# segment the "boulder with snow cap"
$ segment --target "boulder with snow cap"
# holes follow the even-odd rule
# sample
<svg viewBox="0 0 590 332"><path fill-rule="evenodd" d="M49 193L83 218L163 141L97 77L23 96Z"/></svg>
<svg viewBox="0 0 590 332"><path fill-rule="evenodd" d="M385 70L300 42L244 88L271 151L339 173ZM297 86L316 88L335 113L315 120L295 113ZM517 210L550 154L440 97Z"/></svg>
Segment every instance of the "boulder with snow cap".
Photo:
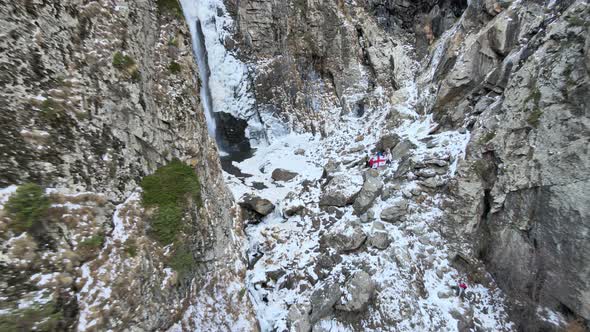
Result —
<svg viewBox="0 0 590 332"><path fill-rule="evenodd" d="M287 323L290 331L299 332L307 332L311 330L310 314L311 310L311 305L307 303L297 303L290 306L287 316Z"/></svg>
<svg viewBox="0 0 590 332"><path fill-rule="evenodd" d="M372 171L367 172L365 177L365 181L361 190L353 205L354 210L357 215L359 215L367 211L372 205L374 201L381 193L383 186L383 182L381 178L376 172L370 172Z"/></svg>
<svg viewBox="0 0 590 332"><path fill-rule="evenodd" d="M289 181L296 177L299 174L285 169L279 168L278 168L273 171L271 176L274 181L282 181L284 182Z"/></svg>
<svg viewBox="0 0 590 332"><path fill-rule="evenodd" d="M246 194L242 199L239 205L248 210L253 211L263 216L270 214L275 208L275 207L268 199L264 199L255 195L251 194Z"/></svg>
<svg viewBox="0 0 590 332"><path fill-rule="evenodd" d="M382 211L380 216L381 220L388 222L397 222L405 215L407 211L408 205L407 201L403 200L398 200L388 207Z"/></svg>
<svg viewBox="0 0 590 332"><path fill-rule="evenodd" d="M365 241L367 237L359 224L352 222L346 222L335 226L327 233L322 237L321 242L322 246L335 249L339 253L349 252L360 248Z"/></svg>
<svg viewBox="0 0 590 332"><path fill-rule="evenodd" d="M368 273L362 271L357 272L345 282L343 295L339 302L335 304L335 309L342 311L355 312L364 311L374 295L375 289L375 284Z"/></svg>
<svg viewBox="0 0 590 332"><path fill-rule="evenodd" d="M340 163L335 161L334 159L330 158L326 164L323 168L323 172L322 177L325 178L329 179L334 176L337 171L338 173L338 171L340 167Z"/></svg>
<svg viewBox="0 0 590 332"><path fill-rule="evenodd" d="M363 184L361 176L353 175L340 174L333 177L324 188L324 191L319 201L320 206L334 206L343 207L349 204L353 203Z"/></svg>
<svg viewBox="0 0 590 332"><path fill-rule="evenodd" d="M383 250L390 246L391 240L389 237L389 235L385 229L384 224L380 222L376 221L373 224L373 229L371 233L368 238L368 244L373 247Z"/></svg>

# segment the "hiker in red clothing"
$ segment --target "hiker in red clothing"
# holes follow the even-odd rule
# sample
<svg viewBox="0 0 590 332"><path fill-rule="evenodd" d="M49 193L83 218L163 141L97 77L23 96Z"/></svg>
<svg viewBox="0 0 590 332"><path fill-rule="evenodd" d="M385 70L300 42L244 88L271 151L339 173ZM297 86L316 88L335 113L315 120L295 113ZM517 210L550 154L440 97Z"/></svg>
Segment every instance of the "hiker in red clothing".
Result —
<svg viewBox="0 0 590 332"><path fill-rule="evenodd" d="M461 281L459 283L459 297L462 298L463 298L464 295L467 288L467 286L465 282Z"/></svg>
<svg viewBox="0 0 590 332"><path fill-rule="evenodd" d="M452 288L455 292L456 296L463 298L464 295L467 288L467 284L461 279L457 282L459 283L455 286L451 286L451 290Z"/></svg>

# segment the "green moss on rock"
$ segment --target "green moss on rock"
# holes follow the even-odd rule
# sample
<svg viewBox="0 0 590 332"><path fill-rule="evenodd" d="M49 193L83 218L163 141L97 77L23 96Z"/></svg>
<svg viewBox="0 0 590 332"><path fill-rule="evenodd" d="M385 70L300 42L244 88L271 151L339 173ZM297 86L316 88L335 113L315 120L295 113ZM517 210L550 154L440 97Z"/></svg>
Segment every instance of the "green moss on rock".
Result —
<svg viewBox="0 0 590 332"><path fill-rule="evenodd" d="M182 15L182 9L180 4L178 0L157 0L157 4L158 8L161 13L168 13L173 15L177 17L181 17Z"/></svg>
<svg viewBox="0 0 590 332"><path fill-rule="evenodd" d="M532 127L537 128L540 122L540 117L542 116L543 112L539 109L537 108L530 113L527 119L527 123L532 126Z"/></svg>
<svg viewBox="0 0 590 332"><path fill-rule="evenodd" d="M10 225L11 229L19 233L29 230L41 222L43 217L47 215L47 211L50 206L49 198L45 194L43 188L36 184L32 183L26 183L17 188L16 192L8 200L4 207L13 221Z"/></svg>
<svg viewBox="0 0 590 332"><path fill-rule="evenodd" d="M63 313L57 310L52 301L43 305L35 305L28 308L15 310L9 313L0 315L0 331L59 331L63 317Z"/></svg>
<svg viewBox="0 0 590 332"><path fill-rule="evenodd" d="M169 70L172 74L176 74L180 73L181 69L181 65L178 63L174 61L172 61L169 66L168 68Z"/></svg>
<svg viewBox="0 0 590 332"><path fill-rule="evenodd" d="M80 243L81 245L82 246L88 249L97 249L101 247L103 242L104 242L104 236L101 234L97 234L88 239L85 240Z"/></svg>
<svg viewBox="0 0 590 332"><path fill-rule="evenodd" d="M121 70L125 69L129 69L131 67L135 65L135 61L130 57L128 55L124 55L120 52L116 52L113 57L113 59L112 63L114 67Z"/></svg>
<svg viewBox="0 0 590 332"><path fill-rule="evenodd" d="M190 201L194 201L200 204L200 186L198 178L194 170L189 166L183 163L179 159L174 159L167 165L158 169L154 174L144 177L141 183L143 191L142 196L143 204L147 207L157 207L157 211L152 218L151 223L151 233L157 240L166 245L174 242L178 235L182 227L182 221L183 211L187 208Z"/></svg>

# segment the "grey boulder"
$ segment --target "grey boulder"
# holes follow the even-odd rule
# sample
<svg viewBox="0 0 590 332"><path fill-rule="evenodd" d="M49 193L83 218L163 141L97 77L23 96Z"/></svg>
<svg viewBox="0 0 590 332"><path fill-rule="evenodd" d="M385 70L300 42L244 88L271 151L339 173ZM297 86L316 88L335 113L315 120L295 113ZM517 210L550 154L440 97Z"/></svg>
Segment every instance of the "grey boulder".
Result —
<svg viewBox="0 0 590 332"><path fill-rule="evenodd" d="M383 186L383 182L380 176L366 175L366 179L360 192L353 205L354 210L357 215L359 215L367 211L372 205L374 201L381 193Z"/></svg>
<svg viewBox="0 0 590 332"><path fill-rule="evenodd" d="M340 300L334 307L336 310L351 312L357 312L365 310L374 295L375 289L375 284L372 280L369 274L363 271L359 271L352 276L345 284L344 296Z"/></svg>
<svg viewBox="0 0 590 332"><path fill-rule="evenodd" d="M381 220L388 222L396 222L400 220L407 212L408 204L405 200L401 200L394 202L391 206L387 208L382 211L380 216Z"/></svg>
<svg viewBox="0 0 590 332"><path fill-rule="evenodd" d="M251 194L246 194L242 199L239 205L248 210L253 211L263 216L270 214L275 208L275 207L268 199L264 199L255 195Z"/></svg>
<svg viewBox="0 0 590 332"><path fill-rule="evenodd" d="M280 168L278 168L273 171L271 176L274 181L282 181L284 182L289 181L296 177L299 174L288 170Z"/></svg>

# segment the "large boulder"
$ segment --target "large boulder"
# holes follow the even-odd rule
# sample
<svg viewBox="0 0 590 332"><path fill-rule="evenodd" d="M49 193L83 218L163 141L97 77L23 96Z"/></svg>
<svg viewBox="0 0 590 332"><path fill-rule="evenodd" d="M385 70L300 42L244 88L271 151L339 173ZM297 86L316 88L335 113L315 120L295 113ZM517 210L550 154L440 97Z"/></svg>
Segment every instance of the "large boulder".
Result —
<svg viewBox="0 0 590 332"><path fill-rule="evenodd" d="M354 210L357 215L359 215L367 211L372 205L374 201L381 193L383 186L383 182L381 177L374 170L370 170L372 171L367 172L365 177L365 181L361 190L353 205Z"/></svg>
<svg viewBox="0 0 590 332"><path fill-rule="evenodd" d="M371 246L382 250L387 248L391 242L389 235L385 229L384 224L376 220L373 225L373 230L368 238L368 244Z"/></svg>
<svg viewBox="0 0 590 332"><path fill-rule="evenodd" d="M340 299L342 295L342 291L339 285L335 283L324 282L320 286L320 288L316 289L312 294L310 299L312 311L311 315L310 320L312 324L325 317L331 313L333 309L335 303Z"/></svg>
<svg viewBox="0 0 590 332"><path fill-rule="evenodd" d="M367 237L360 225L356 223L349 222L347 223L342 223L333 228L326 234L322 238L322 245L325 247L332 248L340 253L353 251L359 248L365 241Z"/></svg>
<svg viewBox="0 0 590 332"><path fill-rule="evenodd" d="M332 177L337 173L340 167L340 163L335 161L334 159L330 158L326 164L323 168L323 172L322 177L330 179Z"/></svg>
<svg viewBox="0 0 590 332"><path fill-rule="evenodd" d="M408 158L410 150L417 148L415 144L408 140L403 140L395 146L395 148L391 151L392 157L393 159L400 160L404 160Z"/></svg>
<svg viewBox="0 0 590 332"><path fill-rule="evenodd" d="M301 304L294 304L290 306L287 317L287 323L291 331L298 332L307 332L311 330L310 313L311 309L311 305L306 303L305 304L299 303Z"/></svg>
<svg viewBox="0 0 590 332"><path fill-rule="evenodd" d="M382 151L389 151L397 146L397 145L400 141L400 137L398 135L394 134L388 134L383 136L382 136L379 141L376 145L376 149Z"/></svg>
<svg viewBox="0 0 590 332"><path fill-rule="evenodd" d="M365 310L367 306L373 297L375 290L375 284L372 280L369 274L363 271L359 271L346 281L344 288L344 295L334 307L335 309L350 312L357 312Z"/></svg>
<svg viewBox="0 0 590 332"><path fill-rule="evenodd" d="M274 181L282 181L284 182L289 181L296 177L299 174L285 169L279 168L278 168L273 171L271 176Z"/></svg>
<svg viewBox="0 0 590 332"><path fill-rule="evenodd" d="M343 207L354 202L354 200L361 189L363 184L362 176L358 175L352 175L340 174L334 176L325 187L319 203L322 206L334 206Z"/></svg>
<svg viewBox="0 0 590 332"><path fill-rule="evenodd" d="M246 209L257 213L263 216L270 214L275 208L275 207L268 199L264 199L255 195L251 194L246 194L242 199L239 205Z"/></svg>
<svg viewBox="0 0 590 332"><path fill-rule="evenodd" d="M382 211L380 216L381 220L388 222L397 222L405 215L407 211L408 205L407 201L403 200L399 200L395 202L390 206Z"/></svg>

